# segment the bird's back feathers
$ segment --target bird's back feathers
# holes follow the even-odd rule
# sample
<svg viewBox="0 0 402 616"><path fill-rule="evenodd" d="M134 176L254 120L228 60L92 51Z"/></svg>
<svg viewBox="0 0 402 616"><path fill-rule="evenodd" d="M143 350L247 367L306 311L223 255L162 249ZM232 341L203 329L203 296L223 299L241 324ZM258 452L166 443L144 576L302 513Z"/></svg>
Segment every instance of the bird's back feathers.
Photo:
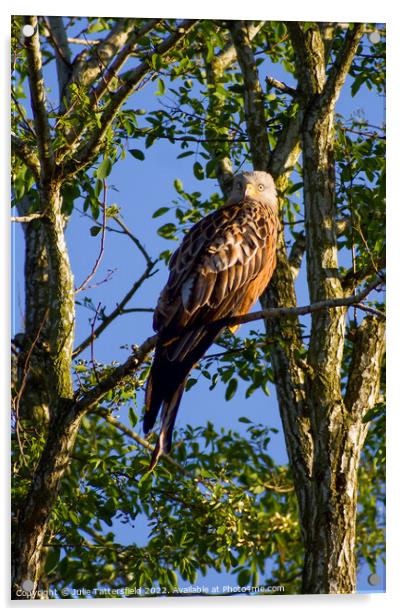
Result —
<svg viewBox="0 0 402 616"><path fill-rule="evenodd" d="M257 200L246 199L240 202L224 206L210 214L191 228L169 263L170 274L168 281L160 296L154 315L154 328L160 335L146 390L146 411L144 419L144 431L148 432L154 426L159 410L162 405L162 427L150 468L155 466L161 454L170 451L174 422L189 372L204 354L222 330L222 326L212 323L223 318L246 313L255 302L267 285L275 267L275 253L277 230L277 217L275 209Z"/></svg>

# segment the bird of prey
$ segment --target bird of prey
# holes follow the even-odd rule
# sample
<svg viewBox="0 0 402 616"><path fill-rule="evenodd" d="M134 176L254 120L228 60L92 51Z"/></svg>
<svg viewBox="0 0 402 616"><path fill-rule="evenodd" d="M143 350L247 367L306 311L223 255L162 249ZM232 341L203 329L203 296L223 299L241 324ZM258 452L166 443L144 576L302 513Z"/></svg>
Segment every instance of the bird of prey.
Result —
<svg viewBox="0 0 402 616"><path fill-rule="evenodd" d="M190 229L179 247L172 256L169 264L170 274L166 285L161 292L154 315L153 326L159 337L146 387L145 410L143 427L146 434L153 428L160 408L162 425L158 441L153 453L150 470L156 465L160 456L170 451L174 425L178 409L189 373L224 328L218 320L247 313L269 283L276 264L276 246L278 222L276 189L272 176L262 171L244 172L234 177L231 194L224 205L201 220Z"/></svg>

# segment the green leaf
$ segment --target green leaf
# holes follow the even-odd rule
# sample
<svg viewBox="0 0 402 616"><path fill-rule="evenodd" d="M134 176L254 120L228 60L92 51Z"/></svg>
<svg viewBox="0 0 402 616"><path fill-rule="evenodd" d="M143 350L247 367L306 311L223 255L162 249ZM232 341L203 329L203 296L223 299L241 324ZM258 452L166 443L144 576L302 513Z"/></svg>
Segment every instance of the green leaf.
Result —
<svg viewBox="0 0 402 616"><path fill-rule="evenodd" d="M96 172L96 177L100 179L101 180L105 179L110 173L112 169L112 162L109 158L105 158L99 166Z"/></svg>
<svg viewBox="0 0 402 616"><path fill-rule="evenodd" d="M102 229L102 227L98 226L92 226L90 229L90 235L94 237L98 235Z"/></svg>
<svg viewBox="0 0 402 616"><path fill-rule="evenodd" d="M177 192L180 193L183 191L183 184L181 180L179 179L175 179L174 182L174 187Z"/></svg>
<svg viewBox="0 0 402 616"><path fill-rule="evenodd" d="M168 207L162 207L158 209L152 214L152 218L156 218L161 216L167 212L168 212L170 208Z"/></svg>
<svg viewBox="0 0 402 616"><path fill-rule="evenodd" d="M143 152L141 150L137 149L129 149L129 153L135 158L142 161L145 160L145 156Z"/></svg>
<svg viewBox="0 0 402 616"><path fill-rule="evenodd" d="M232 378L229 382L228 386L225 393L225 400L228 401L232 399L236 392L238 386L238 382L236 378Z"/></svg>
<svg viewBox="0 0 402 616"><path fill-rule="evenodd" d="M243 587L248 585L250 580L251 575L251 571L246 569L243 569L239 574L237 580L238 584Z"/></svg>
<svg viewBox="0 0 402 616"><path fill-rule="evenodd" d="M57 547L51 547L47 557L45 567L45 571L46 575L48 575L55 569L59 562L60 558L60 553L61 551L60 547L56 546Z"/></svg>
<svg viewBox="0 0 402 616"><path fill-rule="evenodd" d="M138 422L138 418L132 407L129 407L129 411L128 416L129 414L129 420L132 427L134 428Z"/></svg>
<svg viewBox="0 0 402 616"><path fill-rule="evenodd" d="M238 419L239 422L248 424L252 423L251 420L246 417L243 416Z"/></svg>
<svg viewBox="0 0 402 616"><path fill-rule="evenodd" d="M160 96L162 96L165 92L166 89L164 81L162 79L158 79L158 89L155 93L155 95Z"/></svg>
<svg viewBox="0 0 402 616"><path fill-rule="evenodd" d="M204 173L202 165L201 165L198 161L194 163L193 168L194 176L199 180L203 180L204 178Z"/></svg>

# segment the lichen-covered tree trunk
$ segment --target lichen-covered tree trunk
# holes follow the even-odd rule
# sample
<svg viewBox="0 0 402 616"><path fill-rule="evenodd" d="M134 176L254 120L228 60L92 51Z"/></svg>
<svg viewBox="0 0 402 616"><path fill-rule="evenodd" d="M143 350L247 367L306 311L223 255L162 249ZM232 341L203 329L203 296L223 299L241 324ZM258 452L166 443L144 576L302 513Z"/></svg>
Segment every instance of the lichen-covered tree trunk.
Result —
<svg viewBox="0 0 402 616"><path fill-rule="evenodd" d="M297 318L265 322L269 338L285 341L272 349L271 357L286 444L295 483L305 555L302 584L302 593L351 593L356 587L355 544L358 464L367 429L362 417L375 403L378 394L384 335L383 321L370 317L364 319L357 331L346 396L342 394L341 373L345 332L345 307L313 313L310 342L304 359L304 349ZM317 25L306 29L304 24L290 21L288 28L294 49L298 82L299 110L282 134L274 151L268 155L264 110L257 70L245 22L237 22L230 26L245 84L245 111L254 167L268 170L274 175L280 194L286 191L287 180L302 146L305 219L305 245L310 302L344 297L337 257L334 143L334 107L363 31L363 25L356 25L345 34L344 43L331 69L326 66L328 41L324 41ZM276 271L269 287L261 299L263 307L296 306L293 271L281 228L278 242Z"/></svg>
<svg viewBox="0 0 402 616"><path fill-rule="evenodd" d="M36 396L46 397L46 407L49 411L42 425L38 423L37 430L49 434L38 467L33 471L35 479L26 498L20 507L13 546L12 563L12 574L14 597L25 581L30 584L29 588L35 593L40 576L43 553L43 543L48 522L58 490L58 486L68 460L68 455L72 448L79 425L79 417L75 421L64 423L73 399L73 387L71 371L71 364L75 311L73 278L64 237L64 221L61 209L59 185L53 182L45 182L39 193L41 210L46 215L38 221L28 223L34 227L26 231L26 269L35 269L32 262L36 259L38 269L27 280L27 301L29 305L29 332L36 331L38 338L30 342L35 353L40 355L40 380L31 379L28 383L25 406L32 404L29 420L38 422L44 418L31 410L37 407ZM24 367L26 380L31 373L32 364L26 363ZM40 239L42 244L32 245L32 238ZM46 337L42 336L38 345L41 331L46 331Z"/></svg>

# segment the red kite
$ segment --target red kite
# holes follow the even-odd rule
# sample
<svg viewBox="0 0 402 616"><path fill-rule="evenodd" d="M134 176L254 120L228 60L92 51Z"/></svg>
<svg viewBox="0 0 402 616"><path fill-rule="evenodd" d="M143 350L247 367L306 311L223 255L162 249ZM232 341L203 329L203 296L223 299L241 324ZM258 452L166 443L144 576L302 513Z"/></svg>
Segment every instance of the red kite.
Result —
<svg viewBox="0 0 402 616"><path fill-rule="evenodd" d="M173 255L169 264L170 274L166 285L160 295L154 315L153 326L159 336L146 389L144 428L146 434L154 425L160 408L162 405L162 426L157 444L153 453L150 469L154 467L162 454L170 451L174 425L178 409L189 373L223 329L222 324L213 324L221 318L246 314L269 283L276 264L276 245L278 224L276 191L273 179L268 173L257 171L239 175L234 178L232 191L226 204L194 225L186 235L182 243Z"/></svg>

